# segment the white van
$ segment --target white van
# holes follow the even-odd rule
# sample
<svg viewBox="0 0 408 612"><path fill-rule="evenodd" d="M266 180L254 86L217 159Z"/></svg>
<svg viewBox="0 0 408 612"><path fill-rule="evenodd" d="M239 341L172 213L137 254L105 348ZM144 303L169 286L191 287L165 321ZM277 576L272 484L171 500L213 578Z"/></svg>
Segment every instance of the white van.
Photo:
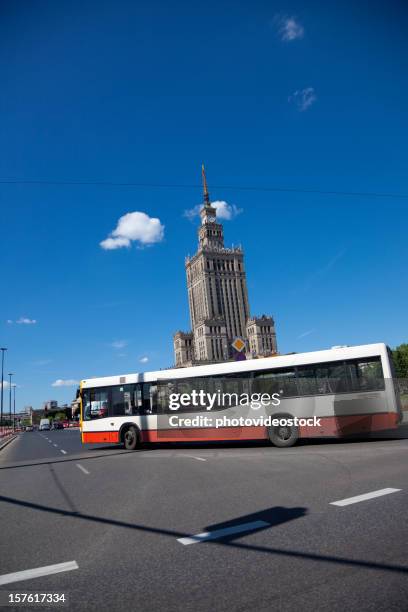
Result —
<svg viewBox="0 0 408 612"><path fill-rule="evenodd" d="M50 430L50 423L49 419L45 418L43 420L42 418L40 422L39 429L40 431L45 430Z"/></svg>

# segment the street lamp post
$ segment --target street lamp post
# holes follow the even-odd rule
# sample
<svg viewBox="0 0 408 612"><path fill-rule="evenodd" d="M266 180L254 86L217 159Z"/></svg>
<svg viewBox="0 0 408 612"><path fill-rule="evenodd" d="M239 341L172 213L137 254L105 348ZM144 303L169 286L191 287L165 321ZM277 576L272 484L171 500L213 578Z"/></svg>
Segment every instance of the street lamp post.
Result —
<svg viewBox="0 0 408 612"><path fill-rule="evenodd" d="M15 419L16 411L15 413L16 407L16 384L13 384L13 431L15 431Z"/></svg>
<svg viewBox="0 0 408 612"><path fill-rule="evenodd" d="M0 423L0 427L2 426L3 420L3 394L4 374L4 355L7 348L3 347L0 348L0 349L2 353L2 357L1 376L1 402Z"/></svg>
<svg viewBox="0 0 408 612"><path fill-rule="evenodd" d="M11 424L12 405L12 384L11 380L12 380L13 373L9 373L9 416L10 426Z"/></svg>

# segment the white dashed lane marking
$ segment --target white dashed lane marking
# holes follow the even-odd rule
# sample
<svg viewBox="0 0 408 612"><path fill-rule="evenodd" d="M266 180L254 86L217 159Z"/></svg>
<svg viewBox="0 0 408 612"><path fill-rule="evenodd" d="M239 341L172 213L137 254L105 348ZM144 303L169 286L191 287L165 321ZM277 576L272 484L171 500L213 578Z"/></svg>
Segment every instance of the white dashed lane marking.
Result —
<svg viewBox="0 0 408 612"><path fill-rule="evenodd" d="M339 506L345 506L379 497L382 496L401 491L401 489L391 488L385 488L383 489L374 491L360 495L329 503L332 505Z"/></svg>
<svg viewBox="0 0 408 612"><path fill-rule="evenodd" d="M201 457L190 455L184 454L180 454L177 456L182 457L194 459L200 461L206 461L206 459Z"/></svg>
<svg viewBox="0 0 408 612"><path fill-rule="evenodd" d="M68 562L30 569L7 574L0 576L0 586L11 583L54 574L79 569L79 567L75 560Z"/></svg>
<svg viewBox="0 0 408 612"><path fill-rule="evenodd" d="M269 523L261 520L240 524L230 527L207 532L203 532L189 537L178 538L177 541L184 545L194 544L221 538L231 534L236 534L242 532L248 532L265 527L269 526Z"/></svg>
<svg viewBox="0 0 408 612"><path fill-rule="evenodd" d="M64 450L62 449L61 449L61 453L66 454L68 453Z"/></svg>
<svg viewBox="0 0 408 612"><path fill-rule="evenodd" d="M91 473L88 470L81 465L80 464L76 464L77 467L85 474L89 475Z"/></svg>

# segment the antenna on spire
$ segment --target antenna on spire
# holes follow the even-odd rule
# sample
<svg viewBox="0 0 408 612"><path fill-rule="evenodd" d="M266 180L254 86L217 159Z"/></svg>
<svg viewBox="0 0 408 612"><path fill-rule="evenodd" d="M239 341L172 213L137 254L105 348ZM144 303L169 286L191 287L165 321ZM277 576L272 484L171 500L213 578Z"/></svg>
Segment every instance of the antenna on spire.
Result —
<svg viewBox="0 0 408 612"><path fill-rule="evenodd" d="M204 205L207 206L211 206L210 201L207 183L206 177L204 164L202 164L202 177L203 187Z"/></svg>

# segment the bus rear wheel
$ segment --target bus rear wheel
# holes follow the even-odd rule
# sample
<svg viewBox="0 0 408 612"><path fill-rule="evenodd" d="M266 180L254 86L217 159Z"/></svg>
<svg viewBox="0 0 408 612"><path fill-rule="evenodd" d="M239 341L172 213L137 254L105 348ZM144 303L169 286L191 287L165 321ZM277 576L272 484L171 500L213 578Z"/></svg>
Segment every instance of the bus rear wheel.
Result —
<svg viewBox="0 0 408 612"><path fill-rule="evenodd" d="M294 445L298 441L299 435L298 427L291 425L282 425L284 424L274 427L272 426L268 428L268 433L270 441L274 446L283 448L284 447L290 447ZM292 417L281 416L283 417L274 417L284 420L285 418L289 419Z"/></svg>
<svg viewBox="0 0 408 612"><path fill-rule="evenodd" d="M125 450L134 450L137 448L138 444L138 432L136 428L137 427L131 426L125 431L123 438Z"/></svg>

